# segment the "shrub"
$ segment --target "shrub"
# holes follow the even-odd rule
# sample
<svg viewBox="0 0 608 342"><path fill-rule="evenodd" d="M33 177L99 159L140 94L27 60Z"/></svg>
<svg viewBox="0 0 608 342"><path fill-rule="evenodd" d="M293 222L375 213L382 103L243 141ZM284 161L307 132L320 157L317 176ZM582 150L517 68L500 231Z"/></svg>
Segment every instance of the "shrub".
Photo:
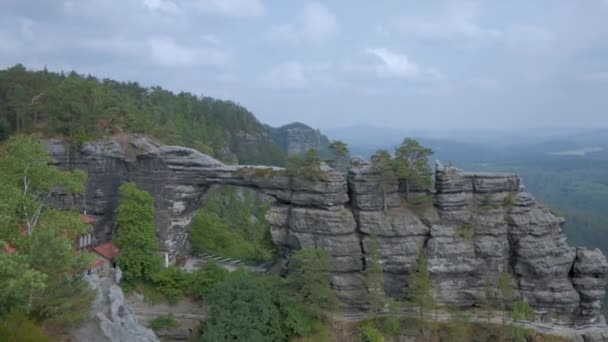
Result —
<svg viewBox="0 0 608 342"><path fill-rule="evenodd" d="M173 328L177 327L179 325L177 321L174 319L172 315L167 315L169 316L160 316L155 318L148 323L148 326L150 329L157 330Z"/></svg>
<svg viewBox="0 0 608 342"><path fill-rule="evenodd" d="M360 330L358 338L358 342L384 342L385 340L383 335L380 330L376 328L374 324L370 322L365 322L362 326Z"/></svg>

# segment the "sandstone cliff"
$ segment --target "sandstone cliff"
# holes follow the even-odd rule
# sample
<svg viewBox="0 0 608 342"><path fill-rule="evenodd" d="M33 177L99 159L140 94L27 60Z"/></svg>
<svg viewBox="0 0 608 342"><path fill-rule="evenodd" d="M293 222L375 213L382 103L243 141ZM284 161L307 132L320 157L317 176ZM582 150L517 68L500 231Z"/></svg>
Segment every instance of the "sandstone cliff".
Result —
<svg viewBox="0 0 608 342"><path fill-rule="evenodd" d="M133 181L156 197L161 248L173 255L186 252L187 228L203 194L212 184L229 184L252 188L276 199L267 215L273 239L286 258L292 250L309 247L323 248L331 254L333 263L332 284L347 309L357 311L366 308L365 264L371 231L376 232L381 246L386 294L401 298L407 289L411 266L420 252L426 253L434 283L445 303L461 307L478 306L483 297L483 284L488 281L495 284L501 272L508 271L514 275L515 299L525 298L543 321L579 326L604 322L599 307L604 297L608 273L608 263L601 251L568 246L563 230L565 222L525 192L519 177L514 174L468 173L437 163L435 178L435 192L431 193L433 203L426 208L407 202L399 184L394 184L387 194L388 211L383 210L383 195L376 176L364 162L356 163L347 177L324 166L322 180L315 183L287 176L283 169L259 166L229 166L191 149L173 146L159 146L140 136L134 136L122 143L109 139L84 144L79 152L68 155L61 141L47 141L48 148L60 167L82 168L89 173L86 197L75 200L96 218L95 233L99 242L110 239L114 229L113 209L117 206L118 188L123 181ZM427 193L419 189L412 197Z"/></svg>

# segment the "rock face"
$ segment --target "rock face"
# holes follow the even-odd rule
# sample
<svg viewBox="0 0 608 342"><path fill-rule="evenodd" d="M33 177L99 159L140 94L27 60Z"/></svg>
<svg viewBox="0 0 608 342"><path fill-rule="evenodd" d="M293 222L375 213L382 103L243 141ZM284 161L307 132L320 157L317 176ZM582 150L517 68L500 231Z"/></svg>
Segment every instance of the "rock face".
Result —
<svg viewBox="0 0 608 342"><path fill-rule="evenodd" d="M173 255L186 252L187 228L206 190L213 184L228 184L251 188L276 199L267 214L273 240L286 259L296 249L314 247L323 248L331 255L333 264L332 284L347 310L359 311L367 308L366 263L372 235L377 236L382 259L386 294L400 299L406 295L412 266L421 252L426 256L433 283L443 302L452 306L467 307L480 305L484 297L484 284L489 283L495 290L502 271L513 274L514 300L525 299L537 312L540 320L575 326L601 323L604 319L600 311L608 276L608 262L600 251L568 246L563 230L565 222L525 192L518 175L503 173L469 173L437 163L434 194L423 189L413 189L407 200L401 184L395 184L382 191L370 166L361 161L355 164L347 177L324 166L321 180L314 183L287 175L283 169L270 167L229 166L191 149L172 146L160 146L139 135L121 143L110 139L84 144L79 152L68 154L61 142L48 141L48 149L61 167L79 167L90 173L85 199L75 199L96 217L95 230L98 241L109 240L113 231L113 210L117 204L119 184L131 180L156 197L158 233L162 249Z"/></svg>
<svg viewBox="0 0 608 342"><path fill-rule="evenodd" d="M152 330L140 325L136 320L130 308L126 303L122 289L110 278L100 278L96 275L91 275L86 278L92 288L98 293L92 309L92 319L71 334L75 341L116 342L158 342L160 341Z"/></svg>
<svg viewBox="0 0 608 342"><path fill-rule="evenodd" d="M325 148L329 145L329 139L318 131L302 123L293 123L277 128L272 128L271 133L274 143L282 147L286 151L288 155L301 154L306 153L309 149L321 150Z"/></svg>

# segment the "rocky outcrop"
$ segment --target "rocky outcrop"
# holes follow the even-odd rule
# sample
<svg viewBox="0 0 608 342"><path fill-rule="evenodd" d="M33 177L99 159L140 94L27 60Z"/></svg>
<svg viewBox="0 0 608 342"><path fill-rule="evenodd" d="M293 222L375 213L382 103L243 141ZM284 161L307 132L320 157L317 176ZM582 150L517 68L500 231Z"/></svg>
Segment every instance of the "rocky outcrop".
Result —
<svg viewBox="0 0 608 342"><path fill-rule="evenodd" d="M130 307L126 304L123 291L111 278L104 277L100 278L96 275L91 275L86 278L92 288L97 292L97 296L93 304L92 311L92 319L88 321L76 330L72 332L72 337L77 341L122 342L156 342L160 341L152 330L140 325L137 321Z"/></svg>
<svg viewBox="0 0 608 342"><path fill-rule="evenodd" d="M326 149L329 144L329 139L318 130L316 130L302 123L293 123L276 128L270 128L273 142L284 149L288 155L302 154L311 149L320 150Z"/></svg>
<svg viewBox="0 0 608 342"><path fill-rule="evenodd" d="M478 306L484 299L484 285L489 284L495 290L501 273L508 272L513 275L514 300L526 299L543 321L571 325L599 324L604 321L600 311L608 275L608 264L604 255L598 250L570 247L563 232L564 220L539 203L524 189L518 176L510 173L469 173L437 163L434 192L413 188L408 199L398 181L382 190L377 176L364 161L355 162L347 177L323 165L322 177L317 183L290 176L281 168L258 166L229 166L194 150L181 147L156 145L144 137L133 136L121 143L114 138L84 144L80 151L69 154L60 142L48 141L48 149L61 167L79 167L90 173L86 196L75 201L96 217L95 230L97 239L104 242L112 235L113 209L117 206L118 188L122 182L133 181L156 197L158 233L162 249L173 255L186 252L187 228L203 194L210 186L218 184L235 185L250 188L273 198L274 202L267 214L273 240L286 259L296 249L314 247L325 249L332 257L332 285L347 309L356 311L366 309L366 265L372 237L378 239L385 282L385 292L396 299L406 296L412 266L421 253L426 256L435 288L445 304L462 307Z"/></svg>

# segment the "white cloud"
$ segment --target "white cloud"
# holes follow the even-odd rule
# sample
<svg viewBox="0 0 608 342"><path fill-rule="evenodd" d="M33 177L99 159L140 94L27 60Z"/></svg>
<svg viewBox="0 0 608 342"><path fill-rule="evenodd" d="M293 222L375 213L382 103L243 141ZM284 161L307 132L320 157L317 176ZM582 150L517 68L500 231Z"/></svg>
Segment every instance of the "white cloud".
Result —
<svg viewBox="0 0 608 342"><path fill-rule="evenodd" d="M259 0L195 0L195 4L198 10L204 13L219 15L230 17L235 17L246 18L263 16L265 9L263 3Z"/></svg>
<svg viewBox="0 0 608 342"><path fill-rule="evenodd" d="M230 61L230 54L223 50L213 47L191 47L178 44L172 38L162 36L158 37L152 37L147 40L150 61L156 64L167 66L186 66L203 65L220 67L224 67L228 65Z"/></svg>
<svg viewBox="0 0 608 342"><path fill-rule="evenodd" d="M21 42L8 32L0 30L0 42L2 42L0 45L0 55L4 54L8 54L12 55L15 54L21 50L22 46Z"/></svg>
<svg viewBox="0 0 608 342"><path fill-rule="evenodd" d="M406 55L397 53L385 48L367 48L365 53L375 58L375 62L371 67L379 77L389 77L415 79L420 79L437 80L442 78L441 74L436 68L424 68L411 61Z"/></svg>
<svg viewBox="0 0 608 342"><path fill-rule="evenodd" d="M336 87L344 84L336 78L333 72L335 67L330 63L317 63L305 64L298 61L289 61L277 65L270 69L261 79L262 83L267 86L282 88L298 88L310 86Z"/></svg>
<svg viewBox="0 0 608 342"><path fill-rule="evenodd" d="M180 10L179 6L171 0L143 0L143 4L148 10L169 13L173 14L179 12Z"/></svg>
<svg viewBox="0 0 608 342"><path fill-rule="evenodd" d="M449 2L443 12L435 16L425 17L403 17L395 25L397 30L404 34L425 39L451 39L456 38L479 39L495 39L501 36L500 30L484 27L476 23L475 19L479 16L480 10L477 3L461 1L459 2Z"/></svg>
<svg viewBox="0 0 608 342"><path fill-rule="evenodd" d="M276 25L271 28L270 37L273 40L286 42L295 44L303 42L308 42L318 44L325 42L337 33L338 27L336 17L324 4L314 2L306 5L299 14L294 24L286 24Z"/></svg>
<svg viewBox="0 0 608 342"><path fill-rule="evenodd" d="M275 87L288 87L286 88L300 87L305 85L307 81L305 75L304 66L300 62L294 61L290 61L278 65L274 67L262 78L262 82L267 85Z"/></svg>

